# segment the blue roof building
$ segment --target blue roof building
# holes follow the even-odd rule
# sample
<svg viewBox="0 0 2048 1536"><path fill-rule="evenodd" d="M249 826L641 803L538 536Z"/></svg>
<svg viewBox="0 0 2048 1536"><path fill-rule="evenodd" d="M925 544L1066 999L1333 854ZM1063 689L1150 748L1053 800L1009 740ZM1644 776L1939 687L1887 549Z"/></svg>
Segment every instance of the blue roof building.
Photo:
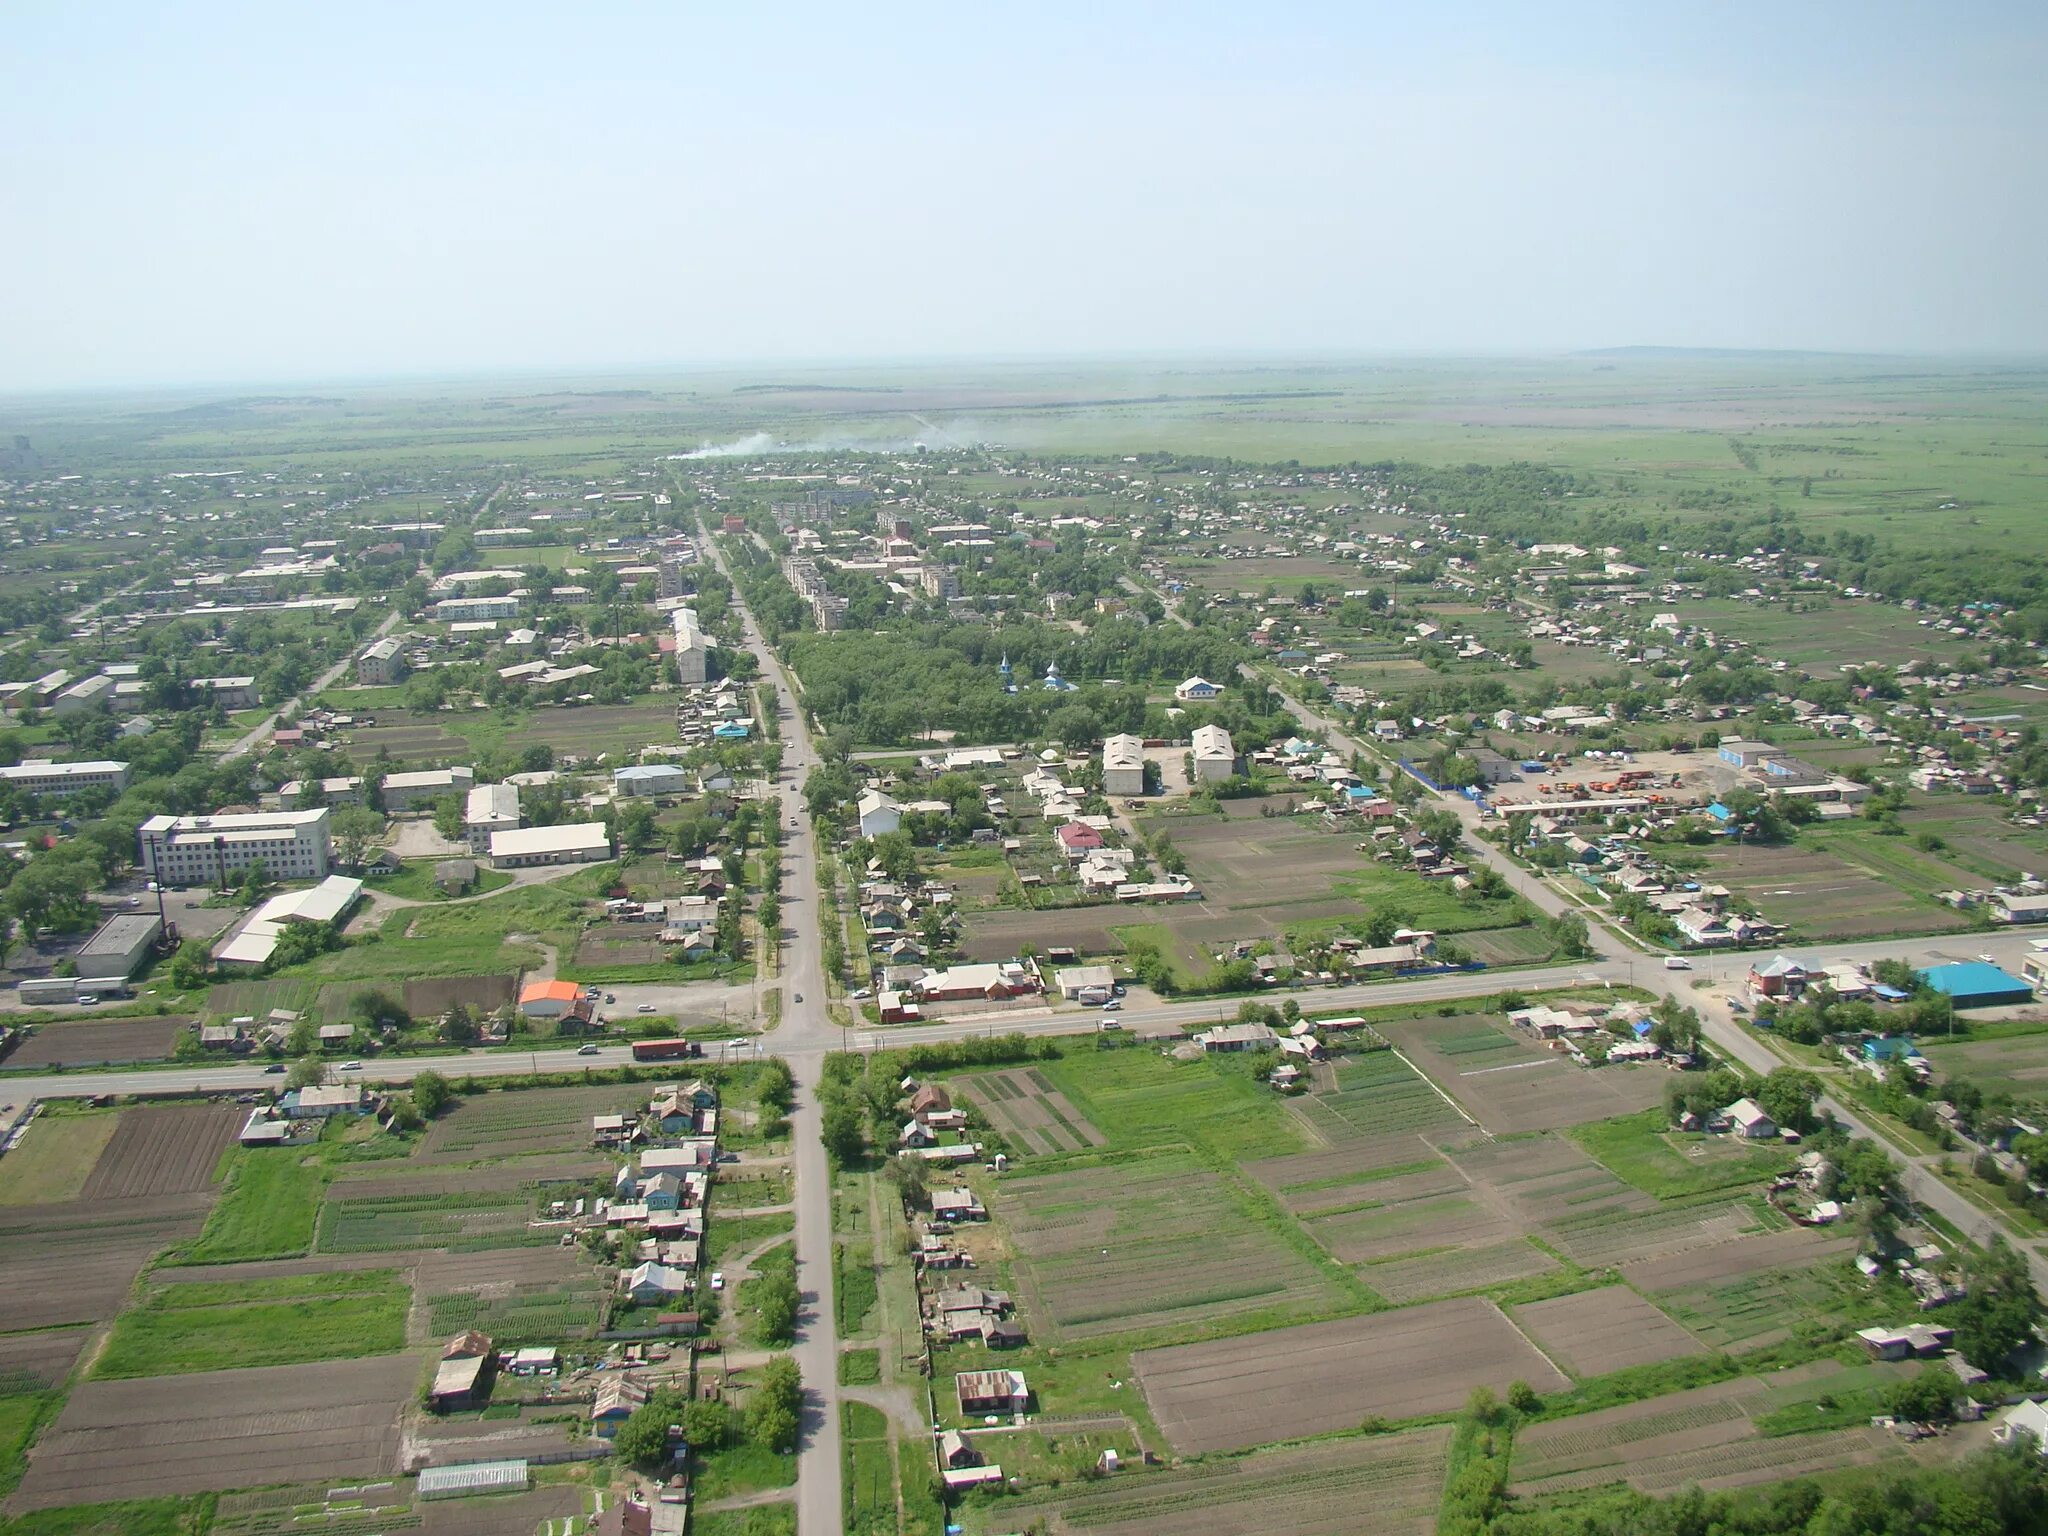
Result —
<svg viewBox="0 0 2048 1536"><path fill-rule="evenodd" d="M1889 1062L1895 1060L1907 1060L1920 1054L1910 1034L1866 1039L1862 1045L1862 1055L1867 1062Z"/></svg>
<svg viewBox="0 0 2048 1536"><path fill-rule="evenodd" d="M2027 1003L2033 999L2032 987L1989 962L1971 961L1947 964L1920 970L1916 973L1927 985L1949 997L1954 1007L1960 1009L2005 1006Z"/></svg>

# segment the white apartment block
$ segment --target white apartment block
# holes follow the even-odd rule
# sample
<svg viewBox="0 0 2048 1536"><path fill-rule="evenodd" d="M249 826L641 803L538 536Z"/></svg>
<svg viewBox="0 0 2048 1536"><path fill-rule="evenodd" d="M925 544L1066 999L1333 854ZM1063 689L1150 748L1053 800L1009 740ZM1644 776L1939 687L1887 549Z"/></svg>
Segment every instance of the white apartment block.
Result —
<svg viewBox="0 0 2048 1536"><path fill-rule="evenodd" d="M435 618L444 621L468 621L515 618L520 611L520 599L509 596L496 597L461 597L444 599L434 604Z"/></svg>
<svg viewBox="0 0 2048 1536"><path fill-rule="evenodd" d="M126 763L104 760L57 762L46 759L28 759L18 764L0 769L0 783L10 784L30 794L45 796L65 795L83 790L110 788L117 794L126 789L131 771Z"/></svg>
<svg viewBox="0 0 2048 1536"><path fill-rule="evenodd" d="M675 646L675 659L679 682L686 685L699 685L707 680L710 643L699 627L698 616L693 608L675 608L672 617Z"/></svg>
<svg viewBox="0 0 2048 1536"><path fill-rule="evenodd" d="M358 656L358 682L365 685L390 685L400 680L406 671L402 644L396 637L387 636L368 647Z"/></svg>
<svg viewBox="0 0 2048 1536"><path fill-rule="evenodd" d="M138 829L139 863L152 877L171 887L224 883L237 871L260 859L272 880L324 880L331 868L330 810L322 806L314 809L192 817L161 815L151 818Z"/></svg>
<svg viewBox="0 0 2048 1536"><path fill-rule="evenodd" d="M474 769L468 767L388 773L382 783L383 807L387 814L401 814L428 805L449 795L467 796L475 781Z"/></svg>
<svg viewBox="0 0 2048 1536"><path fill-rule="evenodd" d="M522 820L518 785L501 783L475 786L468 791L465 814L467 840L473 853L481 856L489 854L492 836L497 832L519 828Z"/></svg>

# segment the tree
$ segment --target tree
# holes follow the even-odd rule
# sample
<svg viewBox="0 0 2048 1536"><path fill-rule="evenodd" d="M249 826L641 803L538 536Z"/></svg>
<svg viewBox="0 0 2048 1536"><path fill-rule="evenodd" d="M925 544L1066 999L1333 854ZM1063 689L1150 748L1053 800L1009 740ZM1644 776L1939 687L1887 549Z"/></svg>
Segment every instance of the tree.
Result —
<svg viewBox="0 0 2048 1536"><path fill-rule="evenodd" d="M771 1344L787 1344L793 1340L800 1306L800 1295L794 1275L793 1264L775 1266L753 1282L751 1299L755 1307L762 1339Z"/></svg>
<svg viewBox="0 0 2048 1536"><path fill-rule="evenodd" d="M1814 1073L1790 1067L1779 1067L1770 1072L1756 1089L1755 1099L1780 1127L1803 1133L1813 1128L1813 1106L1821 1092L1821 1085Z"/></svg>
<svg viewBox="0 0 2048 1536"><path fill-rule="evenodd" d="M428 1120L434 1118L454 1097L450 1082L441 1074L430 1069L416 1073L412 1085L413 1099L421 1115Z"/></svg>
<svg viewBox="0 0 2048 1536"><path fill-rule="evenodd" d="M1952 1371L1937 1364L1894 1386L1888 1396L1887 1405L1891 1413L1900 1420L1924 1423L1945 1423L1953 1417L1956 1402L1960 1394L1960 1382Z"/></svg>
<svg viewBox="0 0 2048 1536"><path fill-rule="evenodd" d="M1962 1267L1967 1294L1960 1302L1952 1303L1946 1315L1954 1322L1956 1350L1973 1364L1996 1374L2007 1359L2027 1342L2041 1307L2031 1283L2027 1259L1996 1235L1985 1249L1968 1257Z"/></svg>
<svg viewBox="0 0 2048 1536"><path fill-rule="evenodd" d="M617 1430L613 1443L617 1454L636 1467L651 1471L666 1463L670 1455L669 1427L682 1422L681 1415L691 1402L685 1393L675 1390L656 1390Z"/></svg>
<svg viewBox="0 0 2048 1536"><path fill-rule="evenodd" d="M859 1110L850 1100L836 1099L823 1106L821 1117L821 1139L836 1168L847 1169L857 1165L866 1154L866 1139Z"/></svg>
<svg viewBox="0 0 2048 1536"><path fill-rule="evenodd" d="M722 1449L731 1437L732 1413L725 1403L706 1400L692 1400L684 1404L675 1420L681 1426L685 1441L694 1453L702 1454Z"/></svg>
<svg viewBox="0 0 2048 1536"><path fill-rule="evenodd" d="M380 814L366 807L356 806L343 808L331 814L330 825L334 843L343 863L353 869L362 865L371 846L384 833L384 819Z"/></svg>
<svg viewBox="0 0 2048 1536"><path fill-rule="evenodd" d="M317 1056L307 1055L299 1058L292 1063L286 1075L286 1089L300 1089L323 1085L328 1079L328 1069L326 1063Z"/></svg>
<svg viewBox="0 0 2048 1536"><path fill-rule="evenodd" d="M779 1355L769 1361L763 1369L760 1383L747 1407L748 1432L754 1441L772 1451L787 1452L795 1448L800 1422L802 1395L800 1372L794 1360L786 1355Z"/></svg>
<svg viewBox="0 0 2048 1536"><path fill-rule="evenodd" d="M633 851L643 851L654 846L658 836L654 814L650 807L635 801L618 814L616 834L621 847Z"/></svg>
<svg viewBox="0 0 2048 1536"><path fill-rule="evenodd" d="M178 991L191 991L206 984L211 965L211 954L207 941L195 938L184 941L171 962L168 974L170 985Z"/></svg>

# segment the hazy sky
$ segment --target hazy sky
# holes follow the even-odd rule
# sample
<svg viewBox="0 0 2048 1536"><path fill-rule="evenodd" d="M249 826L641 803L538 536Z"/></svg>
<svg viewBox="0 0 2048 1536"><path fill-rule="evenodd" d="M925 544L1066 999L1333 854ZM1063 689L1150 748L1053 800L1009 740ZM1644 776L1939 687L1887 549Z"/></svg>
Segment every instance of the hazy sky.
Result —
<svg viewBox="0 0 2048 1536"><path fill-rule="evenodd" d="M931 5L582 4L74 5L27 0L0 20L0 389L150 381L285 380L478 369L1095 352L1510 351L1644 343L1875 350L2048 351L2048 5L1723 4Z"/></svg>

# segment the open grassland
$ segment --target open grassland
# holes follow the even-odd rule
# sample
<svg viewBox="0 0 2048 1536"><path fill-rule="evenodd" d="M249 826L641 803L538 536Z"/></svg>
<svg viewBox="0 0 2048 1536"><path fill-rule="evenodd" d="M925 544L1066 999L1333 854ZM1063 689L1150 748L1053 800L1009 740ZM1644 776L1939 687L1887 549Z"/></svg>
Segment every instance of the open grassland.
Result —
<svg viewBox="0 0 2048 1536"><path fill-rule="evenodd" d="M995 1208L1016 1244L1018 1279L1039 1334L1083 1338L1169 1326L1185 1327L1250 1312L1281 1317L1327 1311L1345 1299L1341 1291L1216 1173L1183 1157L1169 1155L1002 1182Z"/></svg>
<svg viewBox="0 0 2048 1536"><path fill-rule="evenodd" d="M92 1369L95 1379L145 1377L391 1353L404 1347L409 1290L395 1270L368 1270L328 1273L231 1284L176 1283L151 1291L139 1305L123 1313Z"/></svg>
<svg viewBox="0 0 2048 1536"><path fill-rule="evenodd" d="M13 1148L0 1158L0 1206L24 1206L67 1202L78 1198L109 1141L113 1138L120 1117L115 1111L79 1114L47 1113L39 1114Z"/></svg>
<svg viewBox="0 0 2048 1536"><path fill-rule="evenodd" d="M1228 1450L1353 1427L1368 1416L1395 1418L1444 1413L1458 1407L1477 1385L1503 1394L1511 1380L1526 1380L1539 1392L1561 1389L1568 1383L1491 1302L1475 1298L1439 1302L1357 1317L1142 1352L1132 1359L1158 1423L1179 1452Z"/></svg>
<svg viewBox="0 0 2048 1536"><path fill-rule="evenodd" d="M1742 1188L1757 1188L1792 1167L1797 1153L1779 1144L1747 1144L1738 1139L1672 1131L1662 1110L1646 1109L1638 1113L1577 1127L1571 1133L1579 1145L1617 1176L1654 1197L1667 1200Z"/></svg>

